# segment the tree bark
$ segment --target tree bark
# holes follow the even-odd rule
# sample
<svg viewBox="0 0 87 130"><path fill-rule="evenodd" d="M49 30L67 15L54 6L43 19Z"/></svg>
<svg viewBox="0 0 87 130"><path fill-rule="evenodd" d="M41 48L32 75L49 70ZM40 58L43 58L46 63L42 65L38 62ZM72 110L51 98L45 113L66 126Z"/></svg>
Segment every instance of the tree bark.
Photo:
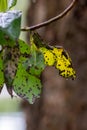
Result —
<svg viewBox="0 0 87 130"><path fill-rule="evenodd" d="M57 71L52 67L47 67L43 73L43 91L40 99L36 101L35 105L30 105L26 102L22 102L22 107L25 113L26 117L27 126L27 130L87 130L87 75L87 42L86 44L87 38L87 0L78 0L76 5L71 11L71 12L62 19L52 24L47 27L42 28L38 30L39 34L51 45L62 45L69 53L72 59L75 70L76 68L77 77L74 81L68 80L65 79L59 76ZM50 2L46 0L36 0L36 3L31 2L31 5L28 11L27 16L28 25L30 26L39 23L56 15L62 11L71 2L68 0L69 1L58 0L54 0L56 1L50 0Z"/></svg>

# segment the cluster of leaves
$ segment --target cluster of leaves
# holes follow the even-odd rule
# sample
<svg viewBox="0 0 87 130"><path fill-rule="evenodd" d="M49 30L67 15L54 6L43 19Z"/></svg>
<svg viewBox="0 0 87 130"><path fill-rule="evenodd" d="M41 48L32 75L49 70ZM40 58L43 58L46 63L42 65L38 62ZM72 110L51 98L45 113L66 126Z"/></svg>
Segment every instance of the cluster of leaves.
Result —
<svg viewBox="0 0 87 130"><path fill-rule="evenodd" d="M22 13L19 11L15 11L11 10L13 11L1 12L0 15L0 43L1 47L0 54L0 90L1 92L4 83L5 83L9 94L13 97L13 92L14 90L16 94L22 98L27 100L32 104L34 103L36 98L40 97L42 86L41 80L40 78L42 73L46 66L53 66L57 69L59 70L59 74L64 77L67 78L71 77L73 79L76 77L75 72L72 66L72 62L67 52L62 48L50 46L44 43L43 41L38 34L39 33L31 32L30 35L30 45L19 39L20 32L21 18ZM15 0L10 0L9 9L15 5L17 1Z"/></svg>

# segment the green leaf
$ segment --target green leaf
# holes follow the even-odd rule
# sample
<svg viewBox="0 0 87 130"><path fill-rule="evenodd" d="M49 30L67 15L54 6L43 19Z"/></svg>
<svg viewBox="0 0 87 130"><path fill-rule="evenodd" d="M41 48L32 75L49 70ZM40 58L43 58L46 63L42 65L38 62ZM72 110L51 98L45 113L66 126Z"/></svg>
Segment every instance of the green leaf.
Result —
<svg viewBox="0 0 87 130"><path fill-rule="evenodd" d="M40 97L41 89L42 87L40 79L39 80L42 70L43 72L44 66L45 68L43 56L40 52L36 51L36 56L35 58L33 54L32 55L33 51L31 54L31 49L29 45L23 41L22 40L18 40L18 45L11 47L5 47L4 56L4 65L5 81L7 88L8 91L11 96L13 96L13 92L12 94L13 88L17 95L18 95L24 99L28 100L31 104L34 103L35 99ZM34 57L35 59L36 58L36 63L35 61Z"/></svg>
<svg viewBox="0 0 87 130"><path fill-rule="evenodd" d="M10 9L14 6L16 5L17 1L18 0L9 0L8 7L8 9Z"/></svg>
<svg viewBox="0 0 87 130"><path fill-rule="evenodd" d="M28 71L29 71L30 74L40 77L42 72L43 71L45 67L43 54L37 51L36 53L36 57L35 61L33 56L30 57L29 62L29 66L30 66Z"/></svg>
<svg viewBox="0 0 87 130"><path fill-rule="evenodd" d="M15 91L17 95L18 95L24 99L28 100L30 103L31 104L33 104L35 101L35 99L40 97L41 89L42 87L40 79L39 79L36 77L28 73L26 69L25 68L24 63L26 63L27 59L28 58L23 58L25 57L21 56L19 62L17 71L13 84L14 91Z"/></svg>
<svg viewBox="0 0 87 130"><path fill-rule="evenodd" d="M19 44L20 54L21 55L19 61L16 75L13 82L13 86L14 90L16 93L18 95L24 99L28 100L31 103L29 104L33 104L35 102L36 98L39 98L40 97L41 89L42 87L41 82L39 78L40 78L41 74L44 69L45 66L43 56L40 52L38 52L35 46L34 45L34 44L31 45L31 49L30 46L23 41L21 40L19 40Z"/></svg>
<svg viewBox="0 0 87 130"><path fill-rule="evenodd" d="M43 54L39 51L35 43L35 41L34 36L33 38L34 35L31 34L30 36L31 50L31 57L29 61L30 63L29 64L30 68L29 69L29 73L33 74L34 75L38 75L36 76L40 77L41 73L44 69L45 67ZM36 34L35 37L36 35L38 40L38 37ZM39 41L36 41L36 43L37 42ZM39 42L41 42L40 40Z"/></svg>
<svg viewBox="0 0 87 130"><path fill-rule="evenodd" d="M21 14L23 14L19 11L15 10L16 11L9 11L5 13L0 13L0 35L2 35L2 36L1 38L0 36L0 41L2 37L3 38L4 36L3 35L7 35L5 36L10 37L8 38L14 40L14 41L18 39L20 34L21 19ZM2 44L4 44L3 42Z"/></svg>
<svg viewBox="0 0 87 130"><path fill-rule="evenodd" d="M30 52L30 46L23 41L22 40L18 40L18 41L17 45L16 45L12 47L8 46L4 48L4 67L5 81L8 92L11 96L12 98L13 96L13 91L12 84L15 77L18 66L18 62L21 54L23 57L29 56L28 57L30 56L28 55ZM23 62L23 66L25 67L26 70L25 63L26 62Z"/></svg>
<svg viewBox="0 0 87 130"><path fill-rule="evenodd" d="M20 40L18 41L19 45L20 53L22 54L26 54L24 55L29 54L30 54L30 48L29 44L28 44L22 40Z"/></svg>
<svg viewBox="0 0 87 130"><path fill-rule="evenodd" d="M0 0L0 12L5 12L7 9L7 0Z"/></svg>
<svg viewBox="0 0 87 130"><path fill-rule="evenodd" d="M4 45L11 46L11 47L15 45L16 42L8 37L6 34L5 32L4 34L4 32L0 30L0 45Z"/></svg>
<svg viewBox="0 0 87 130"><path fill-rule="evenodd" d="M4 82L4 73L3 70L4 72L3 63L3 53L4 52L0 51L0 92L1 92Z"/></svg>

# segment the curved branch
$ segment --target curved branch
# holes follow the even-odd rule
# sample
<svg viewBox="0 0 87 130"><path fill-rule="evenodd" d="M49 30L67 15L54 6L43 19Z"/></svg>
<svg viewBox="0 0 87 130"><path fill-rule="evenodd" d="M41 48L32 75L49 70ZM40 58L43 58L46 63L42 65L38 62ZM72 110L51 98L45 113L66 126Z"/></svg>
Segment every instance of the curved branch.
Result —
<svg viewBox="0 0 87 130"><path fill-rule="evenodd" d="M37 24L33 26L21 28L21 31L30 31L35 30L48 25L62 18L72 9L75 4L76 0L73 0L72 2L63 12L56 16L46 21L39 24Z"/></svg>

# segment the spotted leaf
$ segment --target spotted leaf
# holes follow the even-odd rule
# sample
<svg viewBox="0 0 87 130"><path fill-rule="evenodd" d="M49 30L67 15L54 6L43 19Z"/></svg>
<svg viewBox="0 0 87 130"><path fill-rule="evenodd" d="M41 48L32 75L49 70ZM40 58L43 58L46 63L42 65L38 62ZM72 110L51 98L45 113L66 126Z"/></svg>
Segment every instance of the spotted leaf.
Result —
<svg viewBox="0 0 87 130"><path fill-rule="evenodd" d="M24 99L28 100L30 103L31 104L33 104L35 101L35 99L40 97L41 89L42 87L40 79L39 80L36 76L29 74L25 68L24 63L26 63L27 60L28 59L21 56L19 60L17 72L14 80L13 85L14 90L17 94L18 95Z"/></svg>
<svg viewBox="0 0 87 130"><path fill-rule="evenodd" d="M73 80L76 76L76 75L75 71L72 66L72 63L71 58L70 58L68 53L61 47L55 47L45 44L44 43L42 39L41 38L38 33L34 32L31 34L32 39L32 43L34 43L38 49L43 55L44 57L44 61L45 65L51 66L55 66L57 70L58 69L59 70L59 74L64 77L67 78L71 77Z"/></svg>
<svg viewBox="0 0 87 130"><path fill-rule="evenodd" d="M30 48L29 44L28 44L22 40L19 39L18 43L19 45L19 49L20 53L25 55L26 57L29 53L30 55Z"/></svg>
<svg viewBox="0 0 87 130"><path fill-rule="evenodd" d="M44 63L44 59L42 53L38 51L35 45L31 39L32 42L31 47L30 49L29 47L26 43L26 46L22 41L18 44L21 44L19 45L20 51L21 56L20 56L17 70L15 78L13 82L13 86L14 90L16 93L18 95L24 99L28 100L31 103L29 104L33 104L36 98L39 98L41 93L42 86L40 78L41 74L44 69L45 65Z"/></svg>
<svg viewBox="0 0 87 130"><path fill-rule="evenodd" d="M45 63L46 64L49 66L50 66L54 65L55 61L55 57L51 49L46 49L45 47L41 47L40 50L43 54L44 55Z"/></svg>
<svg viewBox="0 0 87 130"><path fill-rule="evenodd" d="M73 80L76 76L76 75L75 71L72 66L72 63L71 58L70 58L68 53L62 48L53 48L53 50L52 51L55 56L56 60L56 62L55 67L59 70L59 74L64 77L67 78L71 77Z"/></svg>
<svg viewBox="0 0 87 130"><path fill-rule="evenodd" d="M12 84L15 77L16 72L18 64L18 62L20 55L19 46L17 45L13 47L6 46L8 47L5 47L4 52L4 60L3 58L4 64L4 74L6 86L8 91L11 96L13 96L12 91Z"/></svg>
<svg viewBox="0 0 87 130"><path fill-rule="evenodd" d="M43 53L44 57L44 61L46 65L50 66L54 66L59 70L59 74L64 77L67 78L71 77L73 80L76 76L76 75L75 71L72 66L72 63L71 58L70 58L68 53L62 48L52 47L49 49L50 48L40 47L39 50Z"/></svg>

